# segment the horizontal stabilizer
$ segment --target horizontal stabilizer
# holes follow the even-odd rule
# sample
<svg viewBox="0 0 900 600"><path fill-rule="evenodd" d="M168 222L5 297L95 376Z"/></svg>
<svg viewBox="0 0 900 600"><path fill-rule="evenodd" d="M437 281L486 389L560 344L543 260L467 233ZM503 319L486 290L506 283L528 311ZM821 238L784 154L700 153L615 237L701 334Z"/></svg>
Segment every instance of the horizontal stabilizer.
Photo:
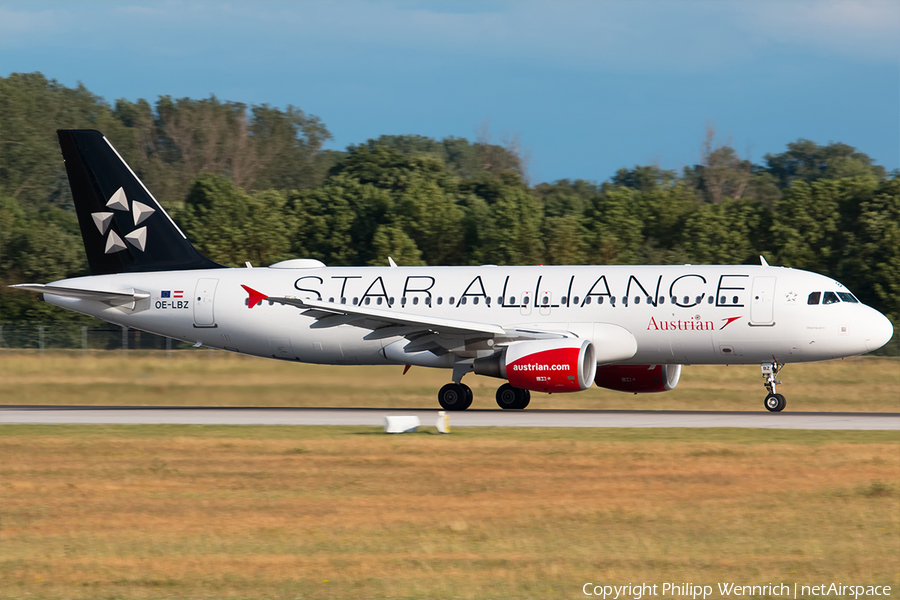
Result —
<svg viewBox="0 0 900 600"><path fill-rule="evenodd" d="M101 290L89 290L83 289L62 287L42 284L16 284L8 287L26 290L44 294L100 301L132 301L150 298L150 294L145 292L139 292L134 290L121 292L117 292Z"/></svg>

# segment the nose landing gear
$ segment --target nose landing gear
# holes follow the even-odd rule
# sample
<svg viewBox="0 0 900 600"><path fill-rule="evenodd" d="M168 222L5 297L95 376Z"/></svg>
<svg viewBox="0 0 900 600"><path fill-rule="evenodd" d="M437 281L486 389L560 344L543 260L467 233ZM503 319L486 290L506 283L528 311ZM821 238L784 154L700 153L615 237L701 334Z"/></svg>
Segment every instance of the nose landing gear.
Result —
<svg viewBox="0 0 900 600"><path fill-rule="evenodd" d="M766 388L769 392L764 401L765 408L770 412L781 412L786 406L786 399L782 394L776 393L776 385L783 383L775 378L785 365L775 362L771 363L764 363L760 365Z"/></svg>

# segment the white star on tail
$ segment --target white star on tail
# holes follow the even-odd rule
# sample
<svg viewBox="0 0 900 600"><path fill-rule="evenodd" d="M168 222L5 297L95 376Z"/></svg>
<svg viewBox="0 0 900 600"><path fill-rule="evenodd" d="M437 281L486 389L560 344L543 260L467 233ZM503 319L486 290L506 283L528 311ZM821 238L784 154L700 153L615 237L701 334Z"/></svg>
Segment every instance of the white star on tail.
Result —
<svg viewBox="0 0 900 600"><path fill-rule="evenodd" d="M106 206L116 210L127 211L129 210L128 203L125 193L121 186L110 198L106 205Z"/></svg>
<svg viewBox="0 0 900 600"><path fill-rule="evenodd" d="M101 235L105 234L110 224L113 213L109 212L97 212L91 214L94 222L101 234Z"/></svg>
<svg viewBox="0 0 900 600"><path fill-rule="evenodd" d="M120 251L125 249L126 247L124 243L118 235L114 232L110 230L105 249L105 253L109 254Z"/></svg>
<svg viewBox="0 0 900 600"><path fill-rule="evenodd" d="M132 213L134 225L139 225L157 211L144 203L132 201L130 210ZM145 251L147 240L147 227L141 227L125 235L125 240L140 251ZM129 203L124 190L121 186L109 199L106 206L118 211L129 211ZM110 212L94 212L91 216L101 235L105 235L111 224L114 213ZM115 231L109 231L104 253L109 254L125 250L127 246Z"/></svg>
<svg viewBox="0 0 900 600"><path fill-rule="evenodd" d="M142 227L124 236L125 240L143 252L146 246L147 229L146 227Z"/></svg>
<svg viewBox="0 0 900 600"><path fill-rule="evenodd" d="M156 211L149 206L137 201L132 201L132 210L135 227L144 221Z"/></svg>

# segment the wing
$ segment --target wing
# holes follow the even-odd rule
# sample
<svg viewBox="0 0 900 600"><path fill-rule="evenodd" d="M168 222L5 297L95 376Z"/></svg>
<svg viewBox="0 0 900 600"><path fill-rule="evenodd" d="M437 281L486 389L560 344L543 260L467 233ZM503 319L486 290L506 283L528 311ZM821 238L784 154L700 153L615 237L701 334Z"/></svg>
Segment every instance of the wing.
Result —
<svg viewBox="0 0 900 600"><path fill-rule="evenodd" d="M283 297L270 297L242 285L249 295L248 306L251 308L264 300L301 309L304 315L317 319L312 328L327 328L346 324L370 330L363 338L369 340L403 337L411 341L403 350L408 353L430 351L440 355L450 351L457 354L478 349L486 350L511 341L529 339L547 339L576 337L569 332L503 327L497 324L442 318L419 314L411 314L403 311L342 304L318 300Z"/></svg>

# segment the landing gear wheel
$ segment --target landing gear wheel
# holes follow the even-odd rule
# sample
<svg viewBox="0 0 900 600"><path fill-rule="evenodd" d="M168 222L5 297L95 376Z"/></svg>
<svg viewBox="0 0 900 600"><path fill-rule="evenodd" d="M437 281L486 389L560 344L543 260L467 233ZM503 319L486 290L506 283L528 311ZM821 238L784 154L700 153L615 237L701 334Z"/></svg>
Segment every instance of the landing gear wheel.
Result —
<svg viewBox="0 0 900 600"><path fill-rule="evenodd" d="M459 385L464 388L466 395L466 403L464 407L469 408L473 402L474 396L473 392L470 387L464 384L460 383Z"/></svg>
<svg viewBox="0 0 900 600"><path fill-rule="evenodd" d="M776 392L776 386L783 383L777 380L777 375L785 365L774 360L772 363L761 363L761 370L768 393L764 401L765 408L770 412L782 412L786 406L786 401L784 396Z"/></svg>
<svg viewBox="0 0 900 600"><path fill-rule="evenodd" d="M781 412L786 406L786 400L784 396L776 393L767 395L765 399L765 408L771 412Z"/></svg>
<svg viewBox="0 0 900 600"><path fill-rule="evenodd" d="M526 408L530 401L530 391L523 389L514 387L507 383L503 385L497 390L496 397L497 404L504 409L522 409Z"/></svg>
<svg viewBox="0 0 900 600"><path fill-rule="evenodd" d="M470 388L462 384L449 383L442 387L438 394L438 399L442 408L449 411L459 411L467 409L471 405L473 396Z"/></svg>

